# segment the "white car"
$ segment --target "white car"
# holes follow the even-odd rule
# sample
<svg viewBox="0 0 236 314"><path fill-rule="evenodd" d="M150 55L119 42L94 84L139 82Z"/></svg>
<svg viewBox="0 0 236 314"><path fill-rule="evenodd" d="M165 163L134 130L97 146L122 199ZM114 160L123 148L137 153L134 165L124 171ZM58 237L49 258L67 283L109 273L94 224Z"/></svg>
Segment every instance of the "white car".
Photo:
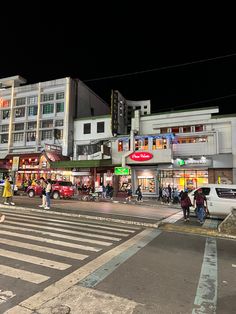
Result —
<svg viewBox="0 0 236 314"><path fill-rule="evenodd" d="M9 181L11 185L12 190L14 190L14 195L16 195L18 190L18 189L17 185L14 185L13 187L13 182L11 181ZM3 191L5 181L4 180L0 180L0 188L1 186Z"/></svg>
<svg viewBox="0 0 236 314"><path fill-rule="evenodd" d="M196 189L192 191L188 194L191 200L191 201L193 205L194 196L197 191L197 190L202 189L203 194L206 196L208 207L209 212L211 216L216 216L225 217L231 212L233 208L236 208L236 185L218 184L205 184L201 186L200 186ZM194 207L190 207L190 211L194 211Z"/></svg>

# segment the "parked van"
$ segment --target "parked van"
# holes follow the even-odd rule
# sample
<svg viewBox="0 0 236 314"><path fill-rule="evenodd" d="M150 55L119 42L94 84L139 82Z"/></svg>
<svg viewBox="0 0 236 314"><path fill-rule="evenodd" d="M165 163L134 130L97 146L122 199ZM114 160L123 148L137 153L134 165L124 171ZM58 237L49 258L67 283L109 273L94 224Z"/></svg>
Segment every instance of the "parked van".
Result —
<svg viewBox="0 0 236 314"><path fill-rule="evenodd" d="M190 192L189 196L193 205L193 202L194 196L197 190L202 189L203 194L205 195L207 199L208 209L211 216L216 216L225 217L231 212L232 208L236 208L236 185L220 184L205 184L201 186L200 186L196 189ZM190 211L194 211L194 207L190 207Z"/></svg>

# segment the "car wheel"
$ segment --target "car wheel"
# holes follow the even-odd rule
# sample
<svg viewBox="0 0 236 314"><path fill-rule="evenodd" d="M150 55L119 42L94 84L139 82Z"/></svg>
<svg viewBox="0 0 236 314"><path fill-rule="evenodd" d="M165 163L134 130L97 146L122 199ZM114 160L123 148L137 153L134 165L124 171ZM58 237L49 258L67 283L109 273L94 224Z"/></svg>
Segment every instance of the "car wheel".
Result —
<svg viewBox="0 0 236 314"><path fill-rule="evenodd" d="M53 192L52 198L55 199L60 199L60 193L58 191L54 191L56 192Z"/></svg>
<svg viewBox="0 0 236 314"><path fill-rule="evenodd" d="M35 196L35 194L34 190L29 190L28 192L28 196L31 198Z"/></svg>

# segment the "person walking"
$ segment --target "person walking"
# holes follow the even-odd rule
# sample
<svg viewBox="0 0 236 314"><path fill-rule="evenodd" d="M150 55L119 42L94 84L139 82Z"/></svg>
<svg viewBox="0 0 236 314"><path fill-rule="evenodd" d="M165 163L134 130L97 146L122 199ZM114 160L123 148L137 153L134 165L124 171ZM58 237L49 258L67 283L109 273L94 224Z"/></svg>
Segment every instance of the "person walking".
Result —
<svg viewBox="0 0 236 314"><path fill-rule="evenodd" d="M131 184L129 184L127 188L127 196L126 201L127 199L130 203L132 195L132 191Z"/></svg>
<svg viewBox="0 0 236 314"><path fill-rule="evenodd" d="M46 207L46 189L47 185L44 178L42 176L40 179L40 185L42 189L42 195L41 193L42 199L42 204L38 206L44 208Z"/></svg>
<svg viewBox="0 0 236 314"><path fill-rule="evenodd" d="M185 221L189 222L190 206L192 206L191 201L189 197L187 192L183 192L181 196L180 203L181 207L183 211L184 221L187 222Z"/></svg>
<svg viewBox="0 0 236 314"><path fill-rule="evenodd" d="M202 189L198 189L196 192L196 194L194 196L194 202L193 206L195 207L196 205L196 213L199 221L201 225L204 223L204 219L206 215L206 212L207 211L208 213L207 201L206 196L203 194ZM205 211L205 209L206 207L206 211Z"/></svg>
<svg viewBox="0 0 236 314"><path fill-rule="evenodd" d="M13 193L11 185L9 181L9 176L6 176L4 185L4 189L3 192L2 197L6 199L5 200L4 204L7 205L14 205L16 204L12 201Z"/></svg>
<svg viewBox="0 0 236 314"><path fill-rule="evenodd" d="M141 185L138 185L138 187L136 191L136 193L138 196L137 197L137 201L140 202L141 202L143 197L142 194L142 190Z"/></svg>
<svg viewBox="0 0 236 314"><path fill-rule="evenodd" d="M47 180L46 193L46 204L45 209L50 209L51 201L50 196L51 198L51 192L52 188L51 179L49 179Z"/></svg>

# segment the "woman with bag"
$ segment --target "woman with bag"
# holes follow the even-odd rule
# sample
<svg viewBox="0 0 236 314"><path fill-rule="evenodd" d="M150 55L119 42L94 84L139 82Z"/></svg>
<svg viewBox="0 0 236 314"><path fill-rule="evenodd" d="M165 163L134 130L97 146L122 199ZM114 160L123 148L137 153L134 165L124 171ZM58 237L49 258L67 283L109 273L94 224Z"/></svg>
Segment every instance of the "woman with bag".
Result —
<svg viewBox="0 0 236 314"><path fill-rule="evenodd" d="M192 206L192 204L187 192L186 191L182 193L180 201L180 204L183 211L184 221L187 222L185 221L189 222L190 206Z"/></svg>

